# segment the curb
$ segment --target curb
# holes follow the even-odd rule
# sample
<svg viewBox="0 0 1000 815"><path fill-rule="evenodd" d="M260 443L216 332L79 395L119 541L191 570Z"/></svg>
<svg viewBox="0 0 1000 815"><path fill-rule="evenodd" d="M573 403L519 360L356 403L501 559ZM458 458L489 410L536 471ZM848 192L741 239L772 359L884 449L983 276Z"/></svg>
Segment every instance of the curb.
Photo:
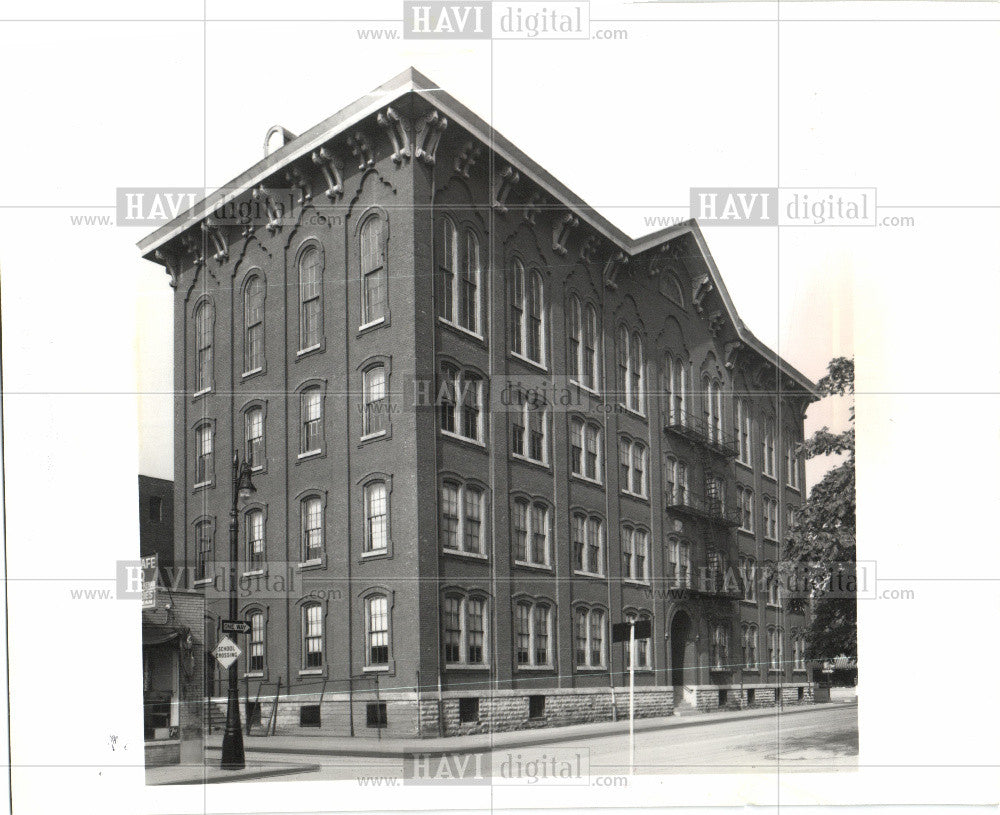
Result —
<svg viewBox="0 0 1000 815"><path fill-rule="evenodd" d="M532 734L530 738L499 744L457 745L453 748L432 747L421 751L418 744L406 749L391 747L380 750L364 747L268 747L263 744L245 746L245 752L278 754L322 756L349 756L367 758L402 758L417 751L430 756L461 755L501 749L523 747L535 744L549 744L577 740L588 736L600 737L625 733L629 727L626 719L614 724L621 726L594 733L558 733L562 728L542 728L525 731L505 731L502 735L519 732ZM777 708L769 708L760 713L742 716L715 717L710 714L692 715L689 721L685 716L675 723L651 723L647 720L638 720L635 724L635 732L682 729L730 721L744 721L775 717ZM779 710L782 716L857 706L857 701L797 706L793 708ZM221 751L221 746L205 745L205 751Z"/></svg>
<svg viewBox="0 0 1000 815"><path fill-rule="evenodd" d="M231 783L317 771L321 768L319 764L294 764L283 767L263 769L226 776L216 776L155 782L149 786L200 785L227 783ZM208 746L206 749L215 749Z"/></svg>

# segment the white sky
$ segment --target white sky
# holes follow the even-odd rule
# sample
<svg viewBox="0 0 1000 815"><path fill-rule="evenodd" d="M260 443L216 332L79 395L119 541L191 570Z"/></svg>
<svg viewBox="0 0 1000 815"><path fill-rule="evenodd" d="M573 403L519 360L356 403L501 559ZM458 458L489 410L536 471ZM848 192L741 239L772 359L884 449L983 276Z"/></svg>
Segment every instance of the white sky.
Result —
<svg viewBox="0 0 1000 815"><path fill-rule="evenodd" d="M6 572L14 665L15 786L22 812L56 811L80 800L100 800L105 812L286 810L321 800L371 806L323 785L253 789L145 791L141 787L137 609L127 602L74 602L63 580L109 580L116 560L136 558L135 470L170 477L172 292L161 269L138 258L139 229L72 224L74 215L112 214L117 186L220 186L259 158L264 133L275 122L299 133L411 64L450 91L627 232L642 234L644 215L683 215L690 186L876 186L881 215L913 215L912 228L705 228L706 238L742 317L753 332L811 378L820 377L830 356L855 352L858 361L859 555L878 561L879 587L915 588L915 601L862 601L862 768L831 783L813 775L747 776L737 786L713 775L713 800L794 803L997 801L1000 700L986 692L975 697L973 717L927 698L927 650L976 659L975 676L996 676L1000 654L982 646L982 632L997 620L1000 558L990 520L1000 515L1000 364L997 304L1000 300L1000 113L996 91L1000 5L989 3L781 3L766 3L591 3L591 18L666 20L628 24L627 42L359 42L355 22L245 22L246 17L329 18L331 13L398 20L401 2L274 2L67 0L4 8L4 18L71 18L77 22L0 22L3 125L0 138L0 269L2 273ZM703 777L674 776L670 785L587 791L592 805L705 803ZM36 715L66 696L66 671L37 669L56 660L73 668L73 722L54 739ZM561 790L483 794L464 790L464 805L565 805ZM438 807L440 797L409 788L380 797L379 807ZM843 419L819 405L810 412L809 428ZM912 730L915 710L926 738L899 738ZM131 745L128 752L109 748L112 733ZM974 626L951 625L955 608Z"/></svg>

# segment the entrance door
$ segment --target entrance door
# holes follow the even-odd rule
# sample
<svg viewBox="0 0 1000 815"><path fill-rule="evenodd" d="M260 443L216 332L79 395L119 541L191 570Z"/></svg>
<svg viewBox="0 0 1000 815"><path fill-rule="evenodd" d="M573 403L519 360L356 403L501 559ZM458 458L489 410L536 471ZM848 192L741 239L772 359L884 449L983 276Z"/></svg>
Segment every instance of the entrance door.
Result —
<svg viewBox="0 0 1000 815"><path fill-rule="evenodd" d="M690 619L686 612L678 611L671 622L670 635L671 670L671 681L675 689L681 689L685 683L685 652L687 647L691 625ZM675 700L678 702L683 699L683 692L675 690Z"/></svg>

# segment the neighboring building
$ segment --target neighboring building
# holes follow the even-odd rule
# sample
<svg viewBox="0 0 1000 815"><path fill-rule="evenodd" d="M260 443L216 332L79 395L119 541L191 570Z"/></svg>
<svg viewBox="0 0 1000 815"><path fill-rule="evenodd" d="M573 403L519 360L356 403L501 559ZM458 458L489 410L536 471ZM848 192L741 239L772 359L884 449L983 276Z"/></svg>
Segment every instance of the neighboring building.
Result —
<svg viewBox="0 0 1000 815"><path fill-rule="evenodd" d="M142 637L145 762L147 768L177 763L202 764L204 757L202 717L204 709L204 641L205 599L203 591L171 587L171 572L166 571L161 574L155 594L155 606L142 609ZM172 498L173 482L139 475L140 524L140 551L143 558L156 555L161 565L166 558L172 563Z"/></svg>
<svg viewBox="0 0 1000 815"><path fill-rule="evenodd" d="M173 539L174 515L173 481L149 476L139 475L140 517L140 556L145 557L156 554L160 568L172 568L174 564L174 543Z"/></svg>
<svg viewBox="0 0 1000 815"><path fill-rule="evenodd" d="M610 642L610 625L632 616L652 618L653 638L640 644L637 675L639 715L667 714L675 704L758 705L812 698L802 650L805 619L783 608L777 585L758 579L778 559L789 518L804 498L802 461L794 454L814 385L757 340L739 319L696 222L687 222L633 241L465 107L411 69L271 154L222 190L140 242L143 257L165 265L175 289L176 559L194 567L197 587L226 567L233 453L251 458L257 492L240 516L241 573L258 586L243 593L242 612L252 625L239 675L254 716L281 728L317 725L334 733L436 734L604 719L627 710L625 654ZM212 590L207 604L215 635L226 612L225 594Z"/></svg>

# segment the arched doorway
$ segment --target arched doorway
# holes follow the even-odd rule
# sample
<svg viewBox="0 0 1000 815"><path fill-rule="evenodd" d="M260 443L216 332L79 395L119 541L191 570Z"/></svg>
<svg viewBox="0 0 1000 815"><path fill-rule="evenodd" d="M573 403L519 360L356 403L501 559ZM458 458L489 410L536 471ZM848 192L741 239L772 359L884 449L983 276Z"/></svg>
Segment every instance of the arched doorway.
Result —
<svg viewBox="0 0 1000 815"><path fill-rule="evenodd" d="M676 688L682 688L685 683L685 667L691 668L695 666L685 666L685 658L689 643L691 627L691 620L688 614L682 610L678 610L672 619L669 633L671 661L671 684ZM676 698L683 698L683 692Z"/></svg>

